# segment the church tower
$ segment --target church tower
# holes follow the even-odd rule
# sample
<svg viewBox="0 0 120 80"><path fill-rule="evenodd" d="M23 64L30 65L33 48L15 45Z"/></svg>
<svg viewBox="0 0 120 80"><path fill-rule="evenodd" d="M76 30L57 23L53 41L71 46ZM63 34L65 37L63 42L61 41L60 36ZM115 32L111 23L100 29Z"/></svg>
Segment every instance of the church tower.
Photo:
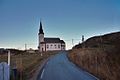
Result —
<svg viewBox="0 0 120 80"><path fill-rule="evenodd" d="M39 42L44 42L44 34L42 26L42 22L40 22L40 27L39 32L38 36L39 34Z"/></svg>
<svg viewBox="0 0 120 80"><path fill-rule="evenodd" d="M44 34L42 26L42 22L40 20L40 27L38 35L39 39L39 44L38 48L41 53L43 50L42 46L41 46L43 42L44 44Z"/></svg>

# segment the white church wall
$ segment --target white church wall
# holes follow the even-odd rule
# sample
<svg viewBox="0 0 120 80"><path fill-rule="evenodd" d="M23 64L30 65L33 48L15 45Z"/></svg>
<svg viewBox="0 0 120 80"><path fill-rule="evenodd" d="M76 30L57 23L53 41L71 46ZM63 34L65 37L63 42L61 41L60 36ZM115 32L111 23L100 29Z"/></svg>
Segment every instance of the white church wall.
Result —
<svg viewBox="0 0 120 80"><path fill-rule="evenodd" d="M40 44L40 52L45 51L45 44Z"/></svg>
<svg viewBox="0 0 120 80"><path fill-rule="evenodd" d="M39 37L39 42L44 42L44 34L40 34Z"/></svg>
<svg viewBox="0 0 120 80"><path fill-rule="evenodd" d="M61 43L46 43L46 51L50 51L57 50L61 50Z"/></svg>

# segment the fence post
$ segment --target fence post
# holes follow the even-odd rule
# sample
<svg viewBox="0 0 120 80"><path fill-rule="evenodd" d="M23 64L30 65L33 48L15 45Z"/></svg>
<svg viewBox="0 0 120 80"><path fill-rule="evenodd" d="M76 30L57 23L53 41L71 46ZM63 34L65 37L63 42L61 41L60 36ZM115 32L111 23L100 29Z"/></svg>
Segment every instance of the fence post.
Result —
<svg viewBox="0 0 120 80"><path fill-rule="evenodd" d="M8 66L10 66L10 51L8 49Z"/></svg>

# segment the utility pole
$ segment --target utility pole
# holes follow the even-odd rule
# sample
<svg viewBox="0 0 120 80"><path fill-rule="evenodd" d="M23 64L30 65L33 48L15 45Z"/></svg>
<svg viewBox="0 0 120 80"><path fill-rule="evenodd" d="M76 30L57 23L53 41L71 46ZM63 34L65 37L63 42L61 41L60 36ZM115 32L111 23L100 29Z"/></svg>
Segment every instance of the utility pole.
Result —
<svg viewBox="0 0 120 80"><path fill-rule="evenodd" d="M25 50L27 50L27 44L25 44Z"/></svg>
<svg viewBox="0 0 120 80"><path fill-rule="evenodd" d="M86 47L85 46L84 39L84 35L82 35L82 45L83 43L82 48Z"/></svg>
<svg viewBox="0 0 120 80"><path fill-rule="evenodd" d="M74 47L74 39L72 39L72 44Z"/></svg>
<svg viewBox="0 0 120 80"><path fill-rule="evenodd" d="M82 44L84 41L84 35L82 35Z"/></svg>

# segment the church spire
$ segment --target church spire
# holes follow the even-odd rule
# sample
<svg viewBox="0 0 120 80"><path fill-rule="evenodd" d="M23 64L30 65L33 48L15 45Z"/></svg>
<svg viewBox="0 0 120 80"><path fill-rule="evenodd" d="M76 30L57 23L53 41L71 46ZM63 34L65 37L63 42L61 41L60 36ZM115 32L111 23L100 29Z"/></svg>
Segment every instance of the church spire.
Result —
<svg viewBox="0 0 120 80"><path fill-rule="evenodd" d="M40 20L40 25L39 34L44 34L42 26L42 22Z"/></svg>

